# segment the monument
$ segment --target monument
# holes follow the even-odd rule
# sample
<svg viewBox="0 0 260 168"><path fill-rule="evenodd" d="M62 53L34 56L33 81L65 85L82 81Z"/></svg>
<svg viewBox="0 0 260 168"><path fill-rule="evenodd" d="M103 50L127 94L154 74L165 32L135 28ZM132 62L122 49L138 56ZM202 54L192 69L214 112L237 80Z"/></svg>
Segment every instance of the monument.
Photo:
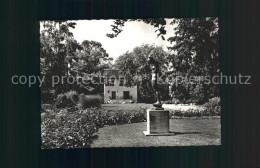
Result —
<svg viewBox="0 0 260 168"><path fill-rule="evenodd" d="M153 88L156 92L157 101L153 104L153 107L147 110L147 131L143 131L143 132L146 136L161 135L166 135L170 134L169 127L169 112L168 110L164 110L162 107L160 96L160 90L158 82L159 68L159 62L155 60L152 56L153 53L152 52L149 56L148 61L152 66L152 86Z"/></svg>

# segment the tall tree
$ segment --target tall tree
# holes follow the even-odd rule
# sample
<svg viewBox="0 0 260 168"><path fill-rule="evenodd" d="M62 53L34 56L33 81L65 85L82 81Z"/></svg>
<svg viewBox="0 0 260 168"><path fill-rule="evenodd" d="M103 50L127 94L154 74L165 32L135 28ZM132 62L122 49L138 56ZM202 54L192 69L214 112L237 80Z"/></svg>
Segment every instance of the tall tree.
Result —
<svg viewBox="0 0 260 168"><path fill-rule="evenodd" d="M103 48L101 43L95 41L91 41L85 40L81 43L81 50L77 50L72 57L67 57L67 60L70 65L69 69L70 73L70 75L73 75L78 78L84 78L84 80L89 79L88 86L84 85L81 81L80 86L76 86L73 88L80 92L89 93L99 93L103 92L103 87L102 83L98 83L100 82L98 77L97 76L102 73L104 69L109 67L113 59L109 56L105 49Z"/></svg>
<svg viewBox="0 0 260 168"><path fill-rule="evenodd" d="M111 25L113 33L107 34L108 37L113 38L118 36L123 30L123 28L126 22L136 21L141 22L152 25L152 26L156 28L157 36L158 38L159 36L164 40L165 40L164 36L166 33L165 27L166 23L165 19L161 18L157 18L159 19L120 19L114 20L114 21L113 25Z"/></svg>
<svg viewBox="0 0 260 168"><path fill-rule="evenodd" d="M153 52L153 57L160 62L161 67L160 65L161 72L163 72L167 71L168 63L167 61L168 53L164 51L161 47L146 44L139 47L134 48L132 52L128 52L118 57L115 61L115 67L121 70L125 73L126 79L126 85L129 86L137 85L138 87L138 92L139 92L138 96L139 101L146 102L154 102L156 98L154 90L152 89L151 80L151 67L148 63L148 57L151 52ZM163 82L161 80L161 85L163 85L161 90L162 90L164 97L168 95L168 91L167 86L165 87Z"/></svg>
<svg viewBox="0 0 260 168"><path fill-rule="evenodd" d="M66 56L71 55L81 46L74 40L73 35L70 30L70 28L75 28L76 23L72 22L62 21L43 21L41 23L42 29L40 33L40 46L41 68L41 74L45 76L45 79L41 90L49 90L52 86L51 81L51 77L56 75L61 76L66 75L67 71L67 65L65 61ZM58 84L54 89L56 94L60 93L63 89L62 85Z"/></svg>
<svg viewBox="0 0 260 168"><path fill-rule="evenodd" d="M218 18L204 17L200 18L182 18L172 19L171 25L174 25L173 28L175 31L175 36L168 38L172 45L168 47L173 53L168 57L168 61L171 63L174 74L178 74L184 77L197 76L208 76L212 77L219 74L219 70L218 37ZM189 99L200 103L206 101L210 98L215 96L219 96L219 85L214 85L213 83L205 84L202 77L200 81L192 85L188 82L183 81L177 84L178 86L174 83L171 84L174 85L173 90L175 94L174 96L180 99L185 100ZM164 36L167 32L165 28L166 23L164 19L141 19L135 20L132 19L128 20L116 20L112 26L113 33L106 36L113 38L118 36L123 30L125 22L132 21L141 21L145 23L149 24L157 28L157 37L161 36L164 40Z"/></svg>
<svg viewBox="0 0 260 168"><path fill-rule="evenodd" d="M218 34L218 18L185 18L183 19L175 19L170 23L177 25L174 29L175 31L175 36L168 39L171 43L175 44L173 46L168 48L174 52L169 58L170 62L171 62L176 74L183 74L187 77L194 76L200 76L204 77L208 76L212 78L213 76L218 75L219 71L219 66L218 41L219 43ZM192 85L188 83L183 83L177 87L175 87L175 90L182 93L190 93L186 97L186 99L189 98L198 102L196 103L201 103L206 101L210 98L215 96L219 96L219 86L212 83L206 84L205 83L203 78L198 78L202 81L196 81L198 82ZM176 94L178 98L184 97L183 94Z"/></svg>
<svg viewBox="0 0 260 168"><path fill-rule="evenodd" d="M114 58L110 57L109 56L105 49L103 48L101 43L100 42L84 40L81 44L82 50L80 50L76 52L74 57L73 58L78 61L76 62L78 63L75 69L79 72L82 73L96 73L101 72L104 68L108 66L113 59Z"/></svg>

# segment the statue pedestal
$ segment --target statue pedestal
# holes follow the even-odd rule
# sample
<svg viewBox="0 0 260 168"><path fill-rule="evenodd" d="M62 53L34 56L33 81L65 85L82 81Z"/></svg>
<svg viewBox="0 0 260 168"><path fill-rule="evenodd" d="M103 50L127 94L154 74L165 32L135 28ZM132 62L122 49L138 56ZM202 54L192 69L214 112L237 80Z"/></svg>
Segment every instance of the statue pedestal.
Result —
<svg viewBox="0 0 260 168"><path fill-rule="evenodd" d="M147 136L164 135L172 135L169 130L169 112L168 110L152 108L147 110L147 131L143 131L143 133Z"/></svg>

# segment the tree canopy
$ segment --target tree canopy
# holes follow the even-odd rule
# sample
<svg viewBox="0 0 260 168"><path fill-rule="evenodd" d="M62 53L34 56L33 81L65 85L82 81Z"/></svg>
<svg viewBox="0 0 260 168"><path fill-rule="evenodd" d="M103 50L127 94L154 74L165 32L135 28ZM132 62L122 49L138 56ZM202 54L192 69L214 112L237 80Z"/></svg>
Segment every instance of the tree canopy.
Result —
<svg viewBox="0 0 260 168"><path fill-rule="evenodd" d="M52 76L60 76L67 77L71 75L75 78L79 77L84 78L86 74L102 72L103 69L108 67L111 63L112 58L108 54L100 42L84 40L80 45L74 38L71 29L75 28L76 23L72 22L62 21L42 21L42 29L40 33L40 45L41 67L41 75L45 75L44 81L42 86L42 90L48 90L52 88L51 79L52 81ZM63 84L61 83L57 84L54 88L56 94L64 92L70 89L79 90L84 91L87 86L81 83L78 87L77 83L70 86L66 84L66 80ZM96 92L101 89L102 89L100 85L91 85L96 89Z"/></svg>
<svg viewBox="0 0 260 168"><path fill-rule="evenodd" d="M185 77L195 76L198 77L202 77L200 80L192 84L184 81L180 82L177 80L169 83L172 87L174 97L185 101L188 100L199 103L202 103L215 96L219 96L219 86L212 83L204 84L204 77L207 76L212 77L219 74L219 57L218 50L219 46L218 44L219 40L218 35L218 18L204 17L200 18L174 18L170 24L174 27L171 29L175 32L174 36L167 39L171 44L167 47L171 53L167 58L167 62L170 62L171 73ZM125 22L137 21L141 21L157 28L156 32L157 36L163 39L165 34L167 34L165 27L166 23L165 19L131 19L127 20L116 20L112 26L113 33L106 36L113 38L117 37L123 30ZM176 82L178 82L178 87L176 83Z"/></svg>
<svg viewBox="0 0 260 168"><path fill-rule="evenodd" d="M153 52L153 58L160 62L160 66L161 72L166 72L168 67L168 63L167 58L169 54L169 53L165 52L162 47L155 46L146 44L143 45L135 48L134 47L133 51L124 53L115 60L115 62L114 66L124 72L126 77L126 85L129 86L137 85L139 94L138 100L144 102L152 102L156 99L154 90L152 89L151 80L151 65L148 64L148 57L151 52ZM167 97L169 92L168 91L167 84L166 87L161 87L162 92L165 98L166 97ZM163 83L162 81L162 85L164 85Z"/></svg>

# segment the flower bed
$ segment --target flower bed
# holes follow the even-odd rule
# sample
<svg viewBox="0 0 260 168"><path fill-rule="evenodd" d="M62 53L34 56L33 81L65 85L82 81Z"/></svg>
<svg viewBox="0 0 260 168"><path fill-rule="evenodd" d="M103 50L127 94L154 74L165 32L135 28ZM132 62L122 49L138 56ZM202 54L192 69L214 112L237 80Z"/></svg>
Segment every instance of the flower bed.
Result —
<svg viewBox="0 0 260 168"><path fill-rule="evenodd" d="M42 148L76 148L89 147L95 137L95 135L99 128L106 126L112 125L116 125L146 121L146 109L139 109L135 112L131 111L116 112L112 115L105 110L101 108L91 108L83 110L74 110L70 108L66 109L45 109L42 115L42 122L41 126L42 138Z"/></svg>
<svg viewBox="0 0 260 168"><path fill-rule="evenodd" d="M139 108L127 110L114 110L112 112L103 108L89 108L82 110L80 110L74 107L59 109L53 107L48 109L43 109L42 114L41 112L42 120L41 128L42 134L42 148L46 149L49 148L80 148L89 147L92 142L95 138L97 132L99 128L106 126L125 124L141 122L146 122L146 108ZM173 118L201 117L206 116L217 116L219 113L212 112L211 109L206 109L202 110L198 109L191 109L186 111L170 110L170 117Z"/></svg>

